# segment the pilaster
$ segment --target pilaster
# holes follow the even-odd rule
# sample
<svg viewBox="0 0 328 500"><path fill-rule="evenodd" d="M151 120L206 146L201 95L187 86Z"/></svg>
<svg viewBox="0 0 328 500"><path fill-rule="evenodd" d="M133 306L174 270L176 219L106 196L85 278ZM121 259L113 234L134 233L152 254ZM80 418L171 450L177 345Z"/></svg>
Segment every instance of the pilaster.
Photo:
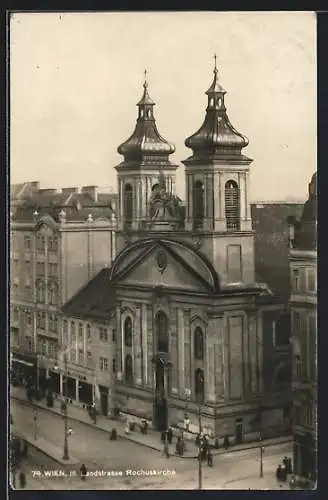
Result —
<svg viewBox="0 0 328 500"><path fill-rule="evenodd" d="M134 373L135 381L136 385L142 385L141 361L141 315L140 306L136 306L136 313L134 323L134 337L133 341L134 365Z"/></svg>
<svg viewBox="0 0 328 500"><path fill-rule="evenodd" d="M177 320L178 342L178 356L179 378L179 391L180 397L184 397L185 379L184 370L185 372L185 362L184 339L185 335L184 318L184 313L183 309L177 308Z"/></svg>

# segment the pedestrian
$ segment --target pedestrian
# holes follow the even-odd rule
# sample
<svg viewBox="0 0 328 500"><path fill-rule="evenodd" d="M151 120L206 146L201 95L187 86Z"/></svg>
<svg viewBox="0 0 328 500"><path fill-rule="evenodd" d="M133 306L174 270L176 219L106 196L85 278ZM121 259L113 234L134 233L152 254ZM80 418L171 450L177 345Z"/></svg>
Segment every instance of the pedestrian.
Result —
<svg viewBox="0 0 328 500"><path fill-rule="evenodd" d="M216 438L214 443L214 447L215 449L219 449L219 442L218 438Z"/></svg>
<svg viewBox="0 0 328 500"><path fill-rule="evenodd" d="M166 431L162 431L161 434L161 440L164 444L165 443L167 434L166 435Z"/></svg>
<svg viewBox="0 0 328 500"><path fill-rule="evenodd" d="M190 420L187 414L188 413L185 413L184 422L184 428L185 432L189 432Z"/></svg>
<svg viewBox="0 0 328 500"><path fill-rule="evenodd" d="M183 452L182 445L181 437L180 436L177 440L176 445L176 453L178 456L182 456Z"/></svg>
<svg viewBox="0 0 328 500"><path fill-rule="evenodd" d="M109 439L112 440L117 440L117 432L115 428L113 428L111 432L110 437Z"/></svg>
<svg viewBox="0 0 328 500"><path fill-rule="evenodd" d="M172 444L173 432L171 426L170 426L167 432L167 440L169 445Z"/></svg>
<svg viewBox="0 0 328 500"><path fill-rule="evenodd" d="M87 470L85 464L82 464L80 468L80 472L81 480L85 480L86 478Z"/></svg>
<svg viewBox="0 0 328 500"><path fill-rule="evenodd" d="M163 451L163 455L167 458L171 457L170 456L169 453L169 447L167 442L165 440Z"/></svg>
<svg viewBox="0 0 328 500"><path fill-rule="evenodd" d="M207 453L207 464L209 467L213 467L213 456L210 450L208 450Z"/></svg>
<svg viewBox="0 0 328 500"><path fill-rule="evenodd" d="M198 433L195 440L195 444L198 448L199 446L201 441L201 437L199 433Z"/></svg>
<svg viewBox="0 0 328 500"><path fill-rule="evenodd" d="M24 489L26 485L26 476L24 472L20 472L19 477L19 482L20 488Z"/></svg>
<svg viewBox="0 0 328 500"><path fill-rule="evenodd" d="M130 426L128 421L126 421L124 429L125 434L130 434Z"/></svg>
<svg viewBox="0 0 328 500"><path fill-rule="evenodd" d="M282 462L283 466L287 468L288 460L288 459L285 455L282 460Z"/></svg>
<svg viewBox="0 0 328 500"><path fill-rule="evenodd" d="M292 464L292 460L293 459L289 458L287 460L287 472L288 474L292 474L293 472Z"/></svg>
<svg viewBox="0 0 328 500"><path fill-rule="evenodd" d="M69 427L67 431L67 435L70 436L73 434L73 431L71 427Z"/></svg>
<svg viewBox="0 0 328 500"><path fill-rule="evenodd" d="M225 435L224 440L224 448L227 449L229 448L230 442L229 444L229 439L228 435Z"/></svg>

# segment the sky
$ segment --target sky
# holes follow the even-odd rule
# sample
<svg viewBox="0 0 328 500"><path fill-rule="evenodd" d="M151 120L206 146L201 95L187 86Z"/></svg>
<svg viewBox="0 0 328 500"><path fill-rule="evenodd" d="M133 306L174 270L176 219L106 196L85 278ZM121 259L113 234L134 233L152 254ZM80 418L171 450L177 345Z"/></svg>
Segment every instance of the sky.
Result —
<svg viewBox="0 0 328 500"><path fill-rule="evenodd" d="M200 127L204 119L207 101L205 93L212 81L215 52L217 56L220 82L227 92L225 101L229 118L236 129L249 138L249 146L242 151L252 158L250 192L252 200L305 200L308 184L316 166L316 17L312 12L228 12L69 13L13 13L10 22L10 167L11 183L39 180L42 188L53 188L92 185L117 187L116 166L122 159L116 148L132 134L137 116L136 104L142 95L144 74L146 68L150 95L155 102L155 116L159 133L177 148L171 160L179 165L177 172L177 193L185 198L184 167L181 162L192 154L183 142Z"/></svg>

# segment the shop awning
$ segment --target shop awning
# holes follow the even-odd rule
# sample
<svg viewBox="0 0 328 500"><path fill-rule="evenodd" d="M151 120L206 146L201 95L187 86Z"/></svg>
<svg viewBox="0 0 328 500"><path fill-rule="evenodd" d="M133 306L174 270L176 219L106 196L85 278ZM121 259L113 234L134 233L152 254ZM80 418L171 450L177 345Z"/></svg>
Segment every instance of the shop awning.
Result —
<svg viewBox="0 0 328 500"><path fill-rule="evenodd" d="M20 363L26 366L33 367L34 365L35 364L19 359L14 357L11 361L13 362Z"/></svg>

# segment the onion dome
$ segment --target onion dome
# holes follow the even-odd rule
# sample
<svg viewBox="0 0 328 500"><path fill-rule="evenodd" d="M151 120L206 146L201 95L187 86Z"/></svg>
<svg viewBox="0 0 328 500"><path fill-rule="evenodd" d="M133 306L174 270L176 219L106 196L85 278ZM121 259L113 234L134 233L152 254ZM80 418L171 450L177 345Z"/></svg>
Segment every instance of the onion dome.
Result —
<svg viewBox="0 0 328 500"><path fill-rule="evenodd" d="M137 105L139 109L137 121L135 129L132 135L122 144L118 148L118 152L124 156L125 162L145 162L149 161L153 163L168 163L170 154L174 153L175 147L164 139L159 133L157 129L153 112L154 102L150 97L148 91L148 85L146 79L146 70L143 95Z"/></svg>
<svg viewBox="0 0 328 500"><path fill-rule="evenodd" d="M304 203L303 213L300 221L295 228L294 247L299 249L310 250L315 250L317 247L317 172L312 177L309 186L309 193L308 200Z"/></svg>
<svg viewBox="0 0 328 500"><path fill-rule="evenodd" d="M194 156L202 158L207 157L225 157L233 155L241 155L241 150L249 144L248 139L236 130L231 123L227 115L224 101L226 92L219 83L218 78L218 71L216 63L216 55L215 57L214 78L212 83L206 94L208 97L208 105L206 109L206 114L204 122L197 132L185 140L185 145L189 148L193 150Z"/></svg>

